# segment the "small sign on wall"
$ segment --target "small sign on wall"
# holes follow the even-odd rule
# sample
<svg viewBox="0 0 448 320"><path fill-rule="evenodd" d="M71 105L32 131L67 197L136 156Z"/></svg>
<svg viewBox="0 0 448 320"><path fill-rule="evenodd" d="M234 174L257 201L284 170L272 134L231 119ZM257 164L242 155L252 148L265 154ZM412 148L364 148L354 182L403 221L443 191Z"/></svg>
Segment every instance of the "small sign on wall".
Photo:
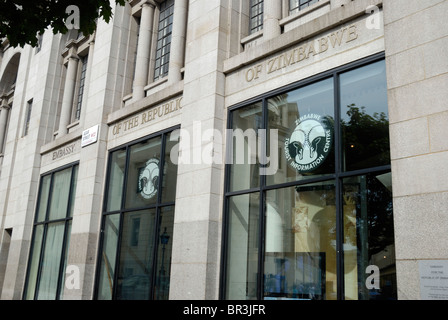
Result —
<svg viewBox="0 0 448 320"><path fill-rule="evenodd" d="M97 142L98 140L99 129L99 125L97 125L95 126L83 131L81 145L81 147L84 147L92 144Z"/></svg>
<svg viewBox="0 0 448 320"><path fill-rule="evenodd" d="M420 282L420 291L422 300L448 300L448 260L425 260L419 262Z"/></svg>

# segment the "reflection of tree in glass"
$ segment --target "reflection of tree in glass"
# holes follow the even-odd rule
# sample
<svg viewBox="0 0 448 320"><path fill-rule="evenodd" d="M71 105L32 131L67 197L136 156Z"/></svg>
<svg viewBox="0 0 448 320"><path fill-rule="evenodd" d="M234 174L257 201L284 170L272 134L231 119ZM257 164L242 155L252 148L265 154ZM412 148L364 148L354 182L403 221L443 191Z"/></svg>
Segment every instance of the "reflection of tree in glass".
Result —
<svg viewBox="0 0 448 320"><path fill-rule="evenodd" d="M369 245L369 257L386 249L390 245L394 244L393 219L392 192L385 187L376 177L375 175L367 175L367 187L368 215ZM358 210L361 210L360 205Z"/></svg>
<svg viewBox="0 0 448 320"><path fill-rule="evenodd" d="M346 170L354 170L358 169L385 165L390 163L389 128L389 122L387 116L384 112L379 113L367 114L364 106L359 108L355 104L347 105L348 110L347 113L349 120L347 121L343 119L341 122L342 131L344 138L344 146Z"/></svg>

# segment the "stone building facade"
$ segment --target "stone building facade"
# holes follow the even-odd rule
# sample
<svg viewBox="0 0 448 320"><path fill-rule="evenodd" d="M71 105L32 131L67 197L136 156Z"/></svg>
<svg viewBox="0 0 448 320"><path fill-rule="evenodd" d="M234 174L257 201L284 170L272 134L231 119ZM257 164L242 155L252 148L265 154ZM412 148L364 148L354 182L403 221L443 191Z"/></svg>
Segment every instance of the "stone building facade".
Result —
<svg viewBox="0 0 448 320"><path fill-rule="evenodd" d="M130 0L124 7L116 6L111 23L99 22L95 34L86 37L75 30L63 35L48 31L39 37L39 47L12 48L4 39L0 49L0 299L150 299L331 299L447 299L448 293L432 288L445 286L443 276L434 285L431 272L448 273L448 144L444 138L448 116L448 31L445 20L448 9L447 0Z"/></svg>

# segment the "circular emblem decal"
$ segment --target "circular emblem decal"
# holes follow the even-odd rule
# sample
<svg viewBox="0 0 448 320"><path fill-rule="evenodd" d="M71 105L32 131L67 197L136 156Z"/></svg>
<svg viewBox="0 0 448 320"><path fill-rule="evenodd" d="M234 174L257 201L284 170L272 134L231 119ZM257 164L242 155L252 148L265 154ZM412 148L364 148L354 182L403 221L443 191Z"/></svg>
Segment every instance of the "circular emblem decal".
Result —
<svg viewBox="0 0 448 320"><path fill-rule="evenodd" d="M144 168L140 169L138 184L138 189L139 193L144 199L148 200L152 198L156 195L158 186L159 172L159 159L149 159L146 163Z"/></svg>
<svg viewBox="0 0 448 320"><path fill-rule="evenodd" d="M296 122L296 127L290 137L291 138L285 140L285 151L287 162L300 173L307 173L311 172L320 166L324 161L330 152L333 142L333 131L329 119L315 114L308 114L301 117Z"/></svg>

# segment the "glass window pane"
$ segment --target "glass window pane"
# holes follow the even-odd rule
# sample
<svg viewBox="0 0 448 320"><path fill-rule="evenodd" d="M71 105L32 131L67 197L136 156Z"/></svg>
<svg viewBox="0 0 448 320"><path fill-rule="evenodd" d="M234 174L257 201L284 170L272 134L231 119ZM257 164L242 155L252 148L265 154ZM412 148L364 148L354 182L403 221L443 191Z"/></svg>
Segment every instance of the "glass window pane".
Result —
<svg viewBox="0 0 448 320"><path fill-rule="evenodd" d="M43 261L42 262L41 271L37 296L37 300L55 300L56 296L57 286L60 272L62 249L64 236L65 224L63 221L58 223L53 223L48 225L45 240Z"/></svg>
<svg viewBox="0 0 448 320"><path fill-rule="evenodd" d="M131 147L130 156L130 161L128 171L128 175L126 195L126 208L142 208L156 203L157 199L159 183L159 174L161 154L161 136L135 145Z"/></svg>
<svg viewBox="0 0 448 320"><path fill-rule="evenodd" d="M34 230L33 248L32 251L31 260L29 265L28 276L26 299L29 300L33 300L34 298L36 283L38 275L38 271L41 252L43 235L44 225L37 225Z"/></svg>
<svg viewBox="0 0 448 320"><path fill-rule="evenodd" d="M374 173L339 179L309 184L307 178L325 177L330 180L335 173L371 168L376 172L379 166L390 166L389 125L387 110L387 92L384 60L339 74L340 101L335 101L335 82L333 77L266 99L264 105L259 104L256 112L248 113L255 105L231 111L232 129L256 130L252 153L248 137L240 147L231 146L228 159L235 161L230 167L228 192L260 188L259 163L255 161L249 167L247 159L263 160L257 152L257 140L263 128L262 108L266 107L267 133L267 167L271 166L274 157L278 156L278 168L271 174L267 173L265 182L268 186L299 181L297 186L266 191L265 216L263 227L265 235L264 267L261 271L255 263L252 274L254 286L250 287L249 272L250 259L248 235L256 229L250 227L246 220L248 206L237 206L236 199L246 199L249 195L228 198L229 232L227 242L226 299L245 299L250 288L254 288L253 296L257 297L257 271L263 273L263 288L258 288L258 292L266 299L317 299L336 300L338 289L343 289L346 300L396 299L396 279L393 230L391 172ZM342 252L336 252L336 218L341 217L340 235ZM337 279L337 256L343 261L344 278ZM298 11L318 1L294 1ZM335 124L335 107L341 105L341 123ZM335 146L341 146L341 158L335 161ZM242 156L245 161L239 170L236 160L236 155ZM342 194L335 195L336 187L340 182L343 187ZM242 121L254 114L258 115L259 120ZM341 205L336 212L336 199L341 200ZM339 135L333 132L337 127ZM336 136L342 140L335 141Z"/></svg>
<svg viewBox="0 0 448 320"><path fill-rule="evenodd" d="M107 212L113 211L120 210L121 206L123 190L123 185L125 172L126 160L126 149L125 149L114 152L112 155L111 160L108 186L107 203Z"/></svg>
<svg viewBox="0 0 448 320"><path fill-rule="evenodd" d="M53 177L53 182L50 209L49 216L49 220L53 220L65 218L67 217L68 204L71 179L72 168L71 167L62 171L56 172Z"/></svg>
<svg viewBox="0 0 448 320"><path fill-rule="evenodd" d="M126 176L125 205L121 207L121 200L114 205L109 205L108 210L114 210L119 211L123 218L121 223L117 220L114 227L107 231L109 215L104 215L106 225L103 236L102 248L103 254L100 269L97 298L101 300L131 300L168 299L171 257L171 245L162 246L156 232L162 234L166 231L171 239L174 223L174 207L160 207L172 204L175 200L176 194L178 145L181 132L177 130L134 144L112 155L110 176L117 173L118 183L113 182L114 178L110 177L110 184L116 185L109 187L107 198L119 193L123 185L124 176ZM156 220L161 223L156 230ZM162 141L166 143L163 149ZM163 163L163 174L161 171Z"/></svg>
<svg viewBox="0 0 448 320"><path fill-rule="evenodd" d="M165 159L164 168L164 172L162 190L162 201L163 203L175 201L177 180L178 158L180 131L177 130L168 134L166 138Z"/></svg>
<svg viewBox="0 0 448 320"><path fill-rule="evenodd" d="M42 183L40 189L39 201L39 205L37 213L37 222L41 222L45 220L46 218L46 214L48 203L48 199L51 181L51 174L46 176L42 178Z"/></svg>
<svg viewBox="0 0 448 320"><path fill-rule="evenodd" d="M63 170L44 176L40 187L38 207L36 213L36 222L41 223L35 226L35 234L33 238L31 260L29 260L26 299L30 299L53 300L62 298L64 288L65 270L70 239L71 219L73 212L77 182L78 164ZM71 202L69 203L70 193L70 189L72 192ZM48 217L45 217L45 211L48 211ZM45 209L50 201L48 210ZM66 240L66 244L63 248L64 240ZM55 223L54 220L61 220ZM59 295L56 294L59 288Z"/></svg>
<svg viewBox="0 0 448 320"><path fill-rule="evenodd" d="M173 237L174 219L174 207L165 207L161 209L159 232L159 241L157 257L156 276L156 280L154 294L154 300L168 300L169 298L170 279L171 261Z"/></svg>
<svg viewBox="0 0 448 320"><path fill-rule="evenodd" d="M263 28L263 21L264 1L262 0L251 0L250 3L250 32L251 34Z"/></svg>
<svg viewBox="0 0 448 320"><path fill-rule="evenodd" d="M232 112L233 136L231 150L232 154L228 155L229 162L231 162L230 183L230 191L244 190L252 188L259 187L259 165L257 153L258 134L258 130L263 128L262 103L260 102Z"/></svg>
<svg viewBox="0 0 448 320"><path fill-rule="evenodd" d="M291 13L298 12L296 11L302 10L319 1L320 0L291 0L289 1L289 5L290 13Z"/></svg>
<svg viewBox="0 0 448 320"><path fill-rule="evenodd" d="M278 169L275 174L267 174L267 185L300 180L310 176L314 177L334 173L335 169L334 146L334 98L333 79L330 78L287 93L285 93L268 100L268 151L271 157L278 152ZM278 130L278 146L273 145L271 138L273 134L272 130Z"/></svg>
<svg viewBox="0 0 448 320"><path fill-rule="evenodd" d="M296 299L329 300L337 299L336 228L335 187L333 182L326 182L268 191L266 197L266 249L264 265L264 299Z"/></svg>
<svg viewBox="0 0 448 320"><path fill-rule="evenodd" d="M100 300L108 300L112 299L113 293L113 285L115 274L116 255L119 235L120 215L116 214L114 215L107 215L105 218L102 248L101 263L101 267L99 275L98 293L97 298Z"/></svg>
<svg viewBox="0 0 448 320"><path fill-rule="evenodd" d="M393 218L392 191L391 172L379 174L371 174L344 179L344 260L345 282L345 299L350 300L372 300L397 299Z"/></svg>
<svg viewBox="0 0 448 320"><path fill-rule="evenodd" d="M227 289L226 298L232 300L253 300L257 299L257 286L259 241L259 193L255 193L229 198L229 205L228 238L227 266Z"/></svg>
<svg viewBox="0 0 448 320"><path fill-rule="evenodd" d="M299 0L289 0L289 5L290 11L294 10L295 9L299 6Z"/></svg>
<svg viewBox="0 0 448 320"><path fill-rule="evenodd" d="M341 111L342 141L344 158L342 162L344 170L349 171L390 164L389 127L387 96L386 73L385 62L381 61L376 63L341 74L340 78L341 88Z"/></svg>
<svg viewBox="0 0 448 320"><path fill-rule="evenodd" d="M117 300L148 300L152 284L152 273L153 263L155 222L156 214L155 210L148 211L143 211L126 213L124 217L121 242L118 281L117 286ZM133 219L140 219L137 230ZM135 233L138 232L138 241L135 243Z"/></svg>
<svg viewBox="0 0 448 320"><path fill-rule="evenodd" d="M73 176L72 181L73 185L71 191L72 192L71 199L70 207L69 212L69 217L73 217L74 206L76 194L77 182L79 166L75 166L74 168L73 166Z"/></svg>
<svg viewBox="0 0 448 320"><path fill-rule="evenodd" d="M62 276L61 274L62 278L60 285L60 291L58 299L62 299L63 297L64 290L65 286L65 279L67 267L68 251L68 249L70 245L70 237L71 233L72 221L70 220L67 225L66 233L66 237L67 237L64 255L63 263Z"/></svg>
<svg viewBox="0 0 448 320"><path fill-rule="evenodd" d="M157 50L169 45L171 42L171 36L173 20L174 6L174 1L165 1L160 4L160 11L159 18L157 39L158 43L157 46ZM156 61L156 65L154 72L154 81L158 79L163 76L166 76L168 72L168 66L160 69L157 66L162 66L169 63L169 47L167 50L166 57L164 57L164 61L160 61L161 55L157 53Z"/></svg>

